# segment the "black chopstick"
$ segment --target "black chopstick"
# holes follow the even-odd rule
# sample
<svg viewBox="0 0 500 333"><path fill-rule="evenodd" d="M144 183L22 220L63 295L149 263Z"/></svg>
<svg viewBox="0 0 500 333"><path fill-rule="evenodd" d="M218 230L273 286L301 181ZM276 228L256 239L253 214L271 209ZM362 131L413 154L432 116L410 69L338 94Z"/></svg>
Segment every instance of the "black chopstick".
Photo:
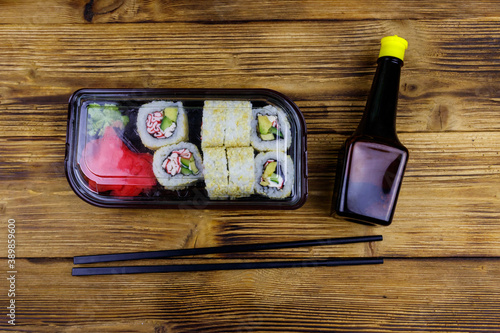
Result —
<svg viewBox="0 0 500 333"><path fill-rule="evenodd" d="M181 272L207 271L224 270L264 269L277 268L309 267L330 266L365 265L372 264L383 264L383 258L351 258L349 259L342 259L311 261L286 261L264 262L231 263L213 264L199 264L177 265L136 266L106 267L83 267L73 268L72 273L73 276L104 275L125 274L154 273Z"/></svg>
<svg viewBox="0 0 500 333"><path fill-rule="evenodd" d="M78 256L74 256L74 264L84 264L104 262L132 260L151 259L158 259L182 256L223 253L244 252L250 252L264 250L313 246L333 245L355 243L364 242L379 241L383 240L381 235L373 236L348 237L338 238L333 238L316 240L294 241L287 242L267 243L253 244L231 245L216 247L211 247L183 249L128 253L98 255Z"/></svg>

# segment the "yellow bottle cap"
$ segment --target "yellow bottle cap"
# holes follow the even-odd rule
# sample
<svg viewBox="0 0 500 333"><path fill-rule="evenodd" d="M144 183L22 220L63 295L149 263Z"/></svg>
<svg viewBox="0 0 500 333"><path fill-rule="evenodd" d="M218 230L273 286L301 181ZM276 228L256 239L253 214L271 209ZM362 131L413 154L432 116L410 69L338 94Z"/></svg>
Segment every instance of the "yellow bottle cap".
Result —
<svg viewBox="0 0 500 333"><path fill-rule="evenodd" d="M398 58L404 61L404 55L405 51L408 47L408 42L404 39L395 35L393 36L389 36L382 38L381 43L381 47L379 57L390 56Z"/></svg>

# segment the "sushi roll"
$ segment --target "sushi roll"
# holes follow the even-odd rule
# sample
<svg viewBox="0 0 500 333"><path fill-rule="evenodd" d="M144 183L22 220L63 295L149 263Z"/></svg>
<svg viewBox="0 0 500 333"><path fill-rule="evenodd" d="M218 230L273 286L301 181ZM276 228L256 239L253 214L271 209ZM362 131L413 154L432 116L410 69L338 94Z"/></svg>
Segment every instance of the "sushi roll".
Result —
<svg viewBox="0 0 500 333"><path fill-rule="evenodd" d="M248 197L254 193L254 185L255 181L254 170L254 149L251 147L244 147L240 148L227 148L227 157L229 176L229 186L228 191L231 198Z"/></svg>
<svg viewBox="0 0 500 333"><path fill-rule="evenodd" d="M137 130L143 144L150 149L155 150L163 146L175 144L188 139L188 124L187 117L181 102L158 101L154 101L141 106L138 112L137 121Z"/></svg>
<svg viewBox="0 0 500 333"><path fill-rule="evenodd" d="M202 148L213 147L245 147L250 146L250 137L252 114L252 109L250 101L230 101L208 100L204 103L203 113L202 140Z"/></svg>
<svg viewBox="0 0 500 333"><path fill-rule="evenodd" d="M251 128L251 142L253 147L258 151L287 151L291 145L291 131L289 122L286 115L283 110L273 106L269 105L262 108L253 109L253 114Z"/></svg>
<svg viewBox="0 0 500 333"><path fill-rule="evenodd" d="M233 101L228 103L228 109L226 117L225 140L225 147L248 147L250 145L252 114L252 107L250 101Z"/></svg>
<svg viewBox="0 0 500 333"><path fill-rule="evenodd" d="M201 157L197 147L190 143L182 142L177 144L162 147L155 152L153 159L153 171L159 183L167 189L174 190L183 189L195 183L203 178L203 165Z"/></svg>
<svg viewBox="0 0 500 333"><path fill-rule="evenodd" d="M207 100L204 104L202 120L202 140L201 144L203 149L207 147L223 147L224 145L225 129L226 125L227 103L226 101L217 101Z"/></svg>
<svg viewBox="0 0 500 333"><path fill-rule="evenodd" d="M210 199L217 200L226 199L228 196L228 176L226 152L225 148L221 147L215 148L207 148L203 149L204 177L207 192Z"/></svg>
<svg viewBox="0 0 500 333"><path fill-rule="evenodd" d="M290 196L291 195L294 182L294 167L293 162L290 156L283 152L277 151L270 152L264 152L257 155L255 159L255 192L272 199L282 199Z"/></svg>

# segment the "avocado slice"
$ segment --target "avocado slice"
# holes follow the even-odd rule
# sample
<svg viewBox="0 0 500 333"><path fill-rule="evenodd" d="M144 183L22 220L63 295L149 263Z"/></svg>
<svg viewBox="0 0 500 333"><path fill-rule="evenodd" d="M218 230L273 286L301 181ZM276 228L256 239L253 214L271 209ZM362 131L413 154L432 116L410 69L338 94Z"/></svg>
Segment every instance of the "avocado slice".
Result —
<svg viewBox="0 0 500 333"><path fill-rule="evenodd" d="M263 178L265 179L270 177L276 170L277 166L277 162L270 162L266 167L263 173L262 179Z"/></svg>
<svg viewBox="0 0 500 333"><path fill-rule="evenodd" d="M268 186L271 184L269 182L265 180L261 180L260 185L263 186Z"/></svg>
<svg viewBox="0 0 500 333"><path fill-rule="evenodd" d="M269 133L269 129L272 127L272 123L268 118L267 116L259 115L258 116L258 121L259 131L261 135L264 135Z"/></svg>
<svg viewBox="0 0 500 333"><path fill-rule="evenodd" d="M192 161L190 161L190 165L189 165L191 170L193 174L197 174L199 172L198 168L197 168L194 160Z"/></svg>
<svg viewBox="0 0 500 333"><path fill-rule="evenodd" d="M274 140L275 138L274 134L261 134L261 138L263 141L267 141Z"/></svg>
<svg viewBox="0 0 500 333"><path fill-rule="evenodd" d="M176 122L177 121L178 113L178 108L176 107L167 107L164 109L164 113L165 117L168 117L172 122Z"/></svg>
<svg viewBox="0 0 500 333"><path fill-rule="evenodd" d="M160 128L160 129L164 131L165 130L171 126L173 122L171 119L165 116L164 116L161 123Z"/></svg>

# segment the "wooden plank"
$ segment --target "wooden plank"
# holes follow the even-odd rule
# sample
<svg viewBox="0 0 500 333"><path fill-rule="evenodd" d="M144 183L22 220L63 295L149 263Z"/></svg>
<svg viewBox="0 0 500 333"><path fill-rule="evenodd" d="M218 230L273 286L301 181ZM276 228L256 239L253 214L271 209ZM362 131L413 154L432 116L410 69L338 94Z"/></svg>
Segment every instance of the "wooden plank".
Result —
<svg viewBox="0 0 500 333"><path fill-rule="evenodd" d="M393 257L464 256L500 256L500 247L494 245L500 237L497 222L500 218L500 134L496 132L463 133L445 132L441 133L403 133L400 138L410 150L410 158L393 224L386 228L363 226L330 217L331 201L336 164L337 152L345 136L334 134L312 134L309 138L309 199L304 207L296 211L283 212L238 210L234 211L202 210L147 210L105 209L93 207L80 200L71 190L64 175L64 137L32 139L0 139L0 179L3 185L0 189L0 204L2 215L19 221L19 236L28 247L20 247L20 255L24 257L64 257L77 255L83 252L99 253L153 250L170 248L211 246L227 244L320 238L383 233L387 240L379 244L341 248L314 249L313 253L321 255L360 255L368 253ZM262 256L308 256L311 249L267 253ZM0 238L7 231L0 228Z"/></svg>
<svg viewBox="0 0 500 333"><path fill-rule="evenodd" d="M40 332L66 331L133 332L188 332L192 331L217 332L257 331L262 332L310 332L341 331L372 332L417 331L421 329L446 332L494 332L500 325L500 267L498 259L455 259L387 260L383 265L350 267L308 267L291 269L108 276L70 277L72 263L68 260L40 260L17 260L18 271L16 278L16 328ZM0 281L1 290L7 290L6 278ZM4 319L0 324L3 330L11 328Z"/></svg>
<svg viewBox="0 0 500 333"><path fill-rule="evenodd" d="M436 97L424 98L417 97L408 99L403 91L400 96L398 111L397 126L398 132L402 134L406 132L430 132L453 131L457 132L490 131L499 129L497 103L491 98L477 98L475 103L467 104L471 97L465 96L455 96L443 101ZM33 96L23 105L25 98L12 100L12 104L0 104L0 137L13 139L44 137L66 137L66 125L68 114L67 103L72 92L78 90L77 86L69 88L63 88L57 95L49 96ZM356 128L361 118L369 89L369 82L357 82L353 81L353 89L366 88L365 95L361 91L333 89L329 97L327 92L322 96L316 96L321 100L294 100L305 117L307 128L309 134L331 134L350 135ZM297 98L309 98L297 87L291 87L283 92ZM53 99L50 105L43 99ZM41 104L31 104L39 100ZM112 87L112 83L106 87ZM347 95L352 92L352 96Z"/></svg>
<svg viewBox="0 0 500 333"><path fill-rule="evenodd" d="M48 1L21 0L0 2L0 217L16 219L16 328L1 320L0 331L67 332L329 332L401 332L405 331L496 332L500 326L500 249L498 223L500 216L500 123L497 118L500 99L499 7L497 1L336 1L330 0L274 1L104 0ZM304 112L309 130L310 198L304 207L296 211L154 210L103 209L87 205L72 192L63 173L68 96L81 87L204 87L271 88L289 95ZM355 224L330 216L331 201L338 148L360 119L372 79L380 37L397 33L410 41L402 76L398 118L399 137L410 150L410 159L393 225L386 227L373 227ZM167 260L159 263L225 262L258 259L317 259L329 257L387 257L385 265L335 268L305 267L295 269L116 276L75 278L70 275L74 255L323 238L383 234L384 242L297 249ZM0 278L0 290L9 290L8 281ZM7 228L0 228L0 239L6 239ZM8 306L5 293L0 306Z"/></svg>
<svg viewBox="0 0 500 333"><path fill-rule="evenodd" d="M158 0L141 2L130 0L97 1L81 0L69 2L61 0L50 0L42 2L34 0L19 0L17 1L5 1L0 4L0 22L6 24L43 24L94 23L167 22L199 22L264 21L289 20L293 21L314 20L360 20L373 19L382 20L427 19L476 17L498 17L500 13L496 1L456 1L450 2L416 1L381 1L375 2L367 0L353 2L348 1L318 0L297 1L289 0L276 2L261 0L248 2L244 1L213 0L194 3L188 0L179 0L168 2Z"/></svg>
<svg viewBox="0 0 500 333"><path fill-rule="evenodd" d="M402 77L399 105L398 128L399 132L458 131L486 131L500 129L497 110L500 99L498 52L496 41L500 39L496 20L440 21L395 22L379 21L347 22L284 22L217 25L189 24L173 24L109 26L105 31L96 26L77 25L57 26L0 26L0 57L4 60L0 66L0 136L46 136L65 135L66 102L72 92L82 87L182 87L271 88L287 94L298 103L305 115L310 131L314 133L348 133L353 131L361 116L374 72L380 36L398 31L408 36L410 44Z"/></svg>

